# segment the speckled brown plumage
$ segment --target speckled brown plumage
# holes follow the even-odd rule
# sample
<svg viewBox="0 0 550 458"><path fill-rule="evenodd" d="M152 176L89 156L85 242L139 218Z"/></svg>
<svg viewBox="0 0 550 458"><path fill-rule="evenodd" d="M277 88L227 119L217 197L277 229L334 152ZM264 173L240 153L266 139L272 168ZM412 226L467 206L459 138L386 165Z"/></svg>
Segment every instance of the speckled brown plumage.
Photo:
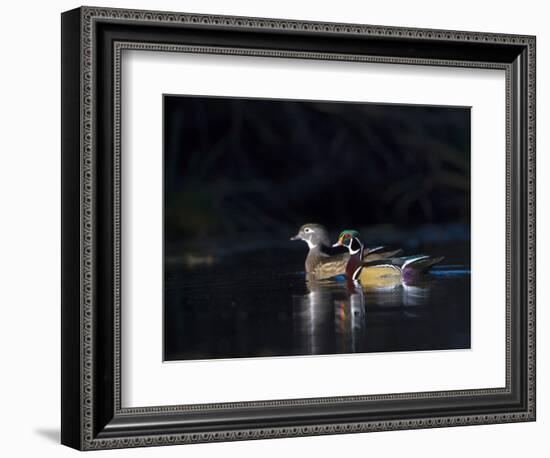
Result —
<svg viewBox="0 0 550 458"><path fill-rule="evenodd" d="M347 253L331 256L317 249L311 249L306 258L305 265L306 273L311 276L317 279L324 279L344 274L346 265L350 255Z"/></svg>

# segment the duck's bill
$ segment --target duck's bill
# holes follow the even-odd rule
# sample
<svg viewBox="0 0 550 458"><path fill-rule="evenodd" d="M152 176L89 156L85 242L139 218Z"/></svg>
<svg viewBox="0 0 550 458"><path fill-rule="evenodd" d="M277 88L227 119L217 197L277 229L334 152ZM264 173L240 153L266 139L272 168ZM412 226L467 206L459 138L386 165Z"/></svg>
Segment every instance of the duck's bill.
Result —
<svg viewBox="0 0 550 458"><path fill-rule="evenodd" d="M293 241L298 240L302 240L302 237L298 234L292 237L290 237L290 240Z"/></svg>
<svg viewBox="0 0 550 458"><path fill-rule="evenodd" d="M337 242L332 245L332 247L338 247L343 246L343 244L341 240L338 240Z"/></svg>

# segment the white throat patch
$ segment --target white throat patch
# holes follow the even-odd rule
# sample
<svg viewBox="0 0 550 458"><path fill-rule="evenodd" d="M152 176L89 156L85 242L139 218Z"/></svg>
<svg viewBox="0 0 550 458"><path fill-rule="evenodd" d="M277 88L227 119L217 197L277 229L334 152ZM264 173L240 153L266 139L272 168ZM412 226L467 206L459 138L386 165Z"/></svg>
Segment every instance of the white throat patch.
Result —
<svg viewBox="0 0 550 458"><path fill-rule="evenodd" d="M350 243L350 244L348 247L348 248L350 255L354 255L362 251L363 250L363 246L361 242L359 242L359 240L354 238ZM356 250L352 250L351 246L355 241L357 246L359 246Z"/></svg>
<svg viewBox="0 0 550 458"><path fill-rule="evenodd" d="M304 239L304 241L309 245L307 246L311 249L314 248L319 245L317 244L313 244L310 240Z"/></svg>

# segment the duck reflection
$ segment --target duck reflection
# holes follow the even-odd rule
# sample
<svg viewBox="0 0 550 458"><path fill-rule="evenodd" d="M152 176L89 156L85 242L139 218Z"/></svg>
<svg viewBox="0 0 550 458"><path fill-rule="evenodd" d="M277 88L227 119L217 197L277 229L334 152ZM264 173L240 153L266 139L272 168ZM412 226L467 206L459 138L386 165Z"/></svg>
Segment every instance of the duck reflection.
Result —
<svg viewBox="0 0 550 458"><path fill-rule="evenodd" d="M324 353L331 345L329 338L332 333L332 329L334 320L334 301L342 294L341 287L334 282L328 280L324 281L306 281L307 291L304 295L293 295L293 322L295 339L308 354L317 354Z"/></svg>
<svg viewBox="0 0 550 458"><path fill-rule="evenodd" d="M343 353L353 352L354 353L360 351L365 340L366 334L366 325L365 298L363 290L359 287L351 287L347 285L346 290L348 295L347 300L340 300L335 302L334 307L334 329L339 339L340 346L339 350Z"/></svg>
<svg viewBox="0 0 550 458"><path fill-rule="evenodd" d="M419 319L424 315L423 310L430 304L430 284L403 284L393 288L363 288L356 283L350 281L316 280L306 280L307 294L293 296L293 314L294 334L301 347L309 354L338 353L352 353L368 351L368 329L394 321L414 320Z"/></svg>
<svg viewBox="0 0 550 458"><path fill-rule="evenodd" d="M402 301L404 306L417 306L428 305L431 293L431 288L429 284L425 283L420 283L416 284L402 284Z"/></svg>

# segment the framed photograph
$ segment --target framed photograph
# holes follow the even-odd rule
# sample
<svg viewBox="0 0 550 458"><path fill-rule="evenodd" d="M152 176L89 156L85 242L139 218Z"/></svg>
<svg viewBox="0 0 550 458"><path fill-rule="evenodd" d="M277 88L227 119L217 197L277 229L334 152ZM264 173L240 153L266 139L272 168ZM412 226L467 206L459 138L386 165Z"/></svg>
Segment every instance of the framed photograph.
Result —
<svg viewBox="0 0 550 458"><path fill-rule="evenodd" d="M485 33L82 7L62 14L62 444L83 450L512 422L535 421L535 37Z"/></svg>

